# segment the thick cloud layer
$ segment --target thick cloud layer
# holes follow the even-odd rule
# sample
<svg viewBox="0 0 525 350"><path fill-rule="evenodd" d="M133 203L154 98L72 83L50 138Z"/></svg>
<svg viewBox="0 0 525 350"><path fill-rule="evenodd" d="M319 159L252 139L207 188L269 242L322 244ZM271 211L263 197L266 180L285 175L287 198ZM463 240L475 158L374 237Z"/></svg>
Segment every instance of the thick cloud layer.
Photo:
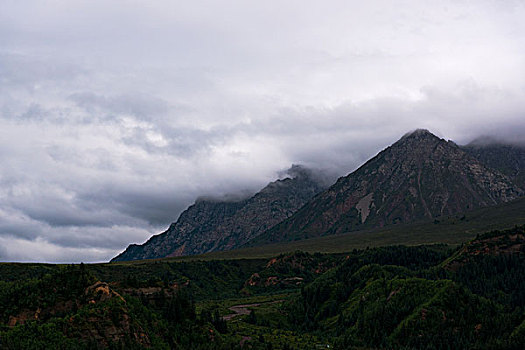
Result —
<svg viewBox="0 0 525 350"><path fill-rule="evenodd" d="M6 1L0 2L0 261L106 261L131 243L139 243L164 229L186 206L201 196L221 197L231 193L257 190L293 163L301 163L339 175L345 174L413 128L425 128L461 144L485 134L520 142L525 131L525 4L521 1L390 1L208 1L199 3L184 1Z"/></svg>

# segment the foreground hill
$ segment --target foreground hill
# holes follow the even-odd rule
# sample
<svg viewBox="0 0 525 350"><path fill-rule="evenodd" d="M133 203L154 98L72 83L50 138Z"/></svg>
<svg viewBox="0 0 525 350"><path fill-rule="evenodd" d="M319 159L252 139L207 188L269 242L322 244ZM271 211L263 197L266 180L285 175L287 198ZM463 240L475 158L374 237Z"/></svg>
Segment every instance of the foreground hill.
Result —
<svg viewBox="0 0 525 350"><path fill-rule="evenodd" d="M145 243L141 245L132 244L122 253L111 261L121 261L147 259L199 254L212 251L233 249L245 243L290 216L316 194L325 188L323 180L310 170L300 166L295 165L288 171L289 177L271 183L253 196L244 200L232 201L209 200L205 199L198 200L180 215L179 219L164 232L151 238Z"/></svg>
<svg viewBox="0 0 525 350"><path fill-rule="evenodd" d="M319 330L331 335L339 349L361 348L450 349L522 349L525 342L525 316L523 309L525 302L525 251L524 226L504 231L496 231L482 235L459 250L441 264L430 268L425 268L426 259L415 249L400 250L396 252L355 255L349 255L345 262L314 280L301 291L301 295L288 306L293 323L304 329Z"/></svg>
<svg viewBox="0 0 525 350"><path fill-rule="evenodd" d="M489 232L456 249L441 245L407 247L391 246L330 255L296 252L265 259L198 261L181 262L170 259L134 262L69 266L42 264L0 264L0 348L5 349L198 349L311 350L323 348L346 349L522 349L525 342L525 226L507 230Z"/></svg>
<svg viewBox="0 0 525 350"><path fill-rule="evenodd" d="M408 134L370 160L354 172L340 179L331 187L314 198L292 216L252 241L249 245L295 240L324 235L335 234L425 219L436 219L465 212L475 208L490 206L511 201L522 195L523 190L502 173L486 166L463 150L454 143L437 137L426 130L418 130Z"/></svg>

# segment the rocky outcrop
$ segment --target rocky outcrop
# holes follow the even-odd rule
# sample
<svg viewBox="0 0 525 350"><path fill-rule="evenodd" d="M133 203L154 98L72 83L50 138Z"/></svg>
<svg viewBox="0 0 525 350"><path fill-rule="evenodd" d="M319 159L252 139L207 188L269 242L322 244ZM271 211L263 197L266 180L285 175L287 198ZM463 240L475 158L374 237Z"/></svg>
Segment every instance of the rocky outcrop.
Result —
<svg viewBox="0 0 525 350"><path fill-rule="evenodd" d="M110 299L115 298L119 299L120 301L125 302L122 296L118 293L110 288L108 284L104 282L99 281L88 287L85 291L84 294L90 304L94 304L98 302L103 302Z"/></svg>
<svg viewBox="0 0 525 350"><path fill-rule="evenodd" d="M513 144L487 137L481 137L462 147L462 149L488 167L495 169L506 175L517 185L524 189L525 185L525 144Z"/></svg>
<svg viewBox="0 0 525 350"><path fill-rule="evenodd" d="M378 154L354 172L340 179L331 187L318 195L292 216L251 242L251 245L300 239L330 234L334 234L424 219L429 219L461 213L474 208L493 205L513 200L522 195L523 191L506 176L500 172L486 166L452 142L437 137L426 130L417 130L404 136L398 141Z"/></svg>
<svg viewBox="0 0 525 350"><path fill-rule="evenodd" d="M334 258L326 255L318 254L312 254L297 251L296 252L282 255L268 260L263 269L251 275L244 283L243 293L248 295L255 289L260 291L269 288L268 290L295 288L313 280L316 276L320 275L333 268L340 262L340 258Z"/></svg>
<svg viewBox="0 0 525 350"><path fill-rule="evenodd" d="M323 179L310 170L295 164L288 172L288 177L271 183L250 198L236 201L224 201L209 199L198 200L180 215L179 219L164 232L151 238L145 243L141 245L132 244L122 253L111 261L119 261L149 259L198 254L220 250L227 250L239 247L293 214L310 199L316 194L326 187Z"/></svg>
<svg viewBox="0 0 525 350"><path fill-rule="evenodd" d="M82 316L67 316L64 330L64 334L69 337L75 337L80 340L97 344L101 348L106 348L130 339L148 348L151 344L149 337L142 331L141 326L134 321L129 314L125 299L105 282L98 281L84 289L83 293L70 299L58 298L54 304L34 310L24 309L16 315L10 315L8 323L9 327L25 324L29 321L45 322L50 319L63 317L82 310Z"/></svg>

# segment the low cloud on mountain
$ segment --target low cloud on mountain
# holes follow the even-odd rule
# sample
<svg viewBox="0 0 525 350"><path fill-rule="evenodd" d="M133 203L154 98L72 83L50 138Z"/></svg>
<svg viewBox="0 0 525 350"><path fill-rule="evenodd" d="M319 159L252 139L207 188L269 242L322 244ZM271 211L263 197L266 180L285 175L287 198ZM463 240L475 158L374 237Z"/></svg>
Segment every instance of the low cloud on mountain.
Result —
<svg viewBox="0 0 525 350"><path fill-rule="evenodd" d="M200 196L220 197L241 191L255 192L293 164L303 164L340 176L351 171L411 129L424 128L462 145L482 134L517 141L524 135L525 87L525 5L519 1L441 2L429 5L415 0L394 4L388 1L268 2L260 3L233 1L192 4L185 2L162 1L149 4L98 1L4 2L0 5L0 228L0 261L105 261L131 243L140 243L166 228L182 210Z"/></svg>

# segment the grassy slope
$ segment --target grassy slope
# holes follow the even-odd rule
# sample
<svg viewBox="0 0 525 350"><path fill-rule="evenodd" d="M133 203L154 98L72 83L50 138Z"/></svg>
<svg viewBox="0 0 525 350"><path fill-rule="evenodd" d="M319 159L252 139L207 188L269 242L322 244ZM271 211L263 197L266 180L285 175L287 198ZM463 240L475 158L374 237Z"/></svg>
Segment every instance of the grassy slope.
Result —
<svg viewBox="0 0 525 350"><path fill-rule="evenodd" d="M443 243L455 245L460 244L474 238L476 234L498 229L503 229L525 224L525 197L521 199L502 205L480 209L466 213L463 219L461 215L441 219L439 223L429 221L400 225L393 225L378 229L359 231L338 235L327 236L298 241L263 245L222 252L214 252L201 255L172 258L174 260L188 261L195 260L270 258L279 254L299 250L307 252L340 253L362 248L395 245L414 245L438 243Z"/></svg>

